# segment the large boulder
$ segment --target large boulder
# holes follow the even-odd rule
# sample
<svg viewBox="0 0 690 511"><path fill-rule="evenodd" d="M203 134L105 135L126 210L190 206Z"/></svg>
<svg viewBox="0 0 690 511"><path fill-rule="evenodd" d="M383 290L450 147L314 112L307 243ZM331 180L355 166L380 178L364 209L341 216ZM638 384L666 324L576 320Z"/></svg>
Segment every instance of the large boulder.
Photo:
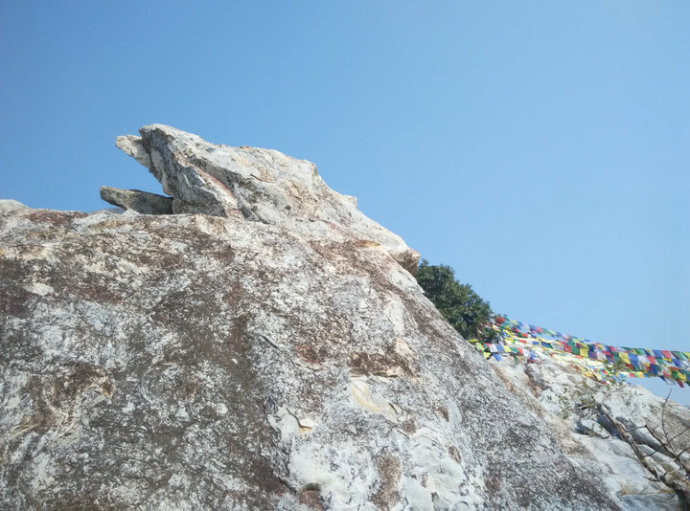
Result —
<svg viewBox="0 0 690 511"><path fill-rule="evenodd" d="M327 189L310 165L272 151L214 146L171 128L155 126L142 129L142 138L121 138L119 144L155 173L174 202L172 215L59 212L0 202L0 478L2 509L565 509L619 509L620 501L580 459L570 459L549 423L513 396L487 363L447 324L400 262L404 251L408 270L414 254L400 239L358 213L353 202Z"/></svg>

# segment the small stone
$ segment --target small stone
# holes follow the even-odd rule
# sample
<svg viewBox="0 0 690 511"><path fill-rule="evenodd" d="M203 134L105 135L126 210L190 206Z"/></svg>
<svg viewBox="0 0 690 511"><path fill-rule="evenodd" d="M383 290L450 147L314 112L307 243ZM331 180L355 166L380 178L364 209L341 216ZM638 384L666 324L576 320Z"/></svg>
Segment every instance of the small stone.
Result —
<svg viewBox="0 0 690 511"><path fill-rule="evenodd" d="M111 204L128 210L132 210L142 214L148 214L161 215L173 213L173 198L147 192L136 190L127 190L104 186L101 186L100 191L101 198L105 201Z"/></svg>

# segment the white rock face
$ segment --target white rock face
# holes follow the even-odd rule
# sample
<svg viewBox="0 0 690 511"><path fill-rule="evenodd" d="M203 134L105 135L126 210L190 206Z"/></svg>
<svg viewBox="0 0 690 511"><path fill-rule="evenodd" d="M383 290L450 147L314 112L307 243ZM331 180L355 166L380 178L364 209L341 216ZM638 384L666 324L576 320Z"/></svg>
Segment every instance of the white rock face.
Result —
<svg viewBox="0 0 690 511"><path fill-rule="evenodd" d="M142 137L119 138L119 145L150 168L177 202L176 211L205 211L166 215L61 212L0 205L0 499L4 509L332 509L336 510L471 509L619 509L622 501L594 470L571 453L538 406L531 409L513 395L489 365L446 323L396 257L396 249L414 255L400 240L358 213L352 202L328 190L309 165L271 151L217 147L171 128L155 126L142 129Z"/></svg>

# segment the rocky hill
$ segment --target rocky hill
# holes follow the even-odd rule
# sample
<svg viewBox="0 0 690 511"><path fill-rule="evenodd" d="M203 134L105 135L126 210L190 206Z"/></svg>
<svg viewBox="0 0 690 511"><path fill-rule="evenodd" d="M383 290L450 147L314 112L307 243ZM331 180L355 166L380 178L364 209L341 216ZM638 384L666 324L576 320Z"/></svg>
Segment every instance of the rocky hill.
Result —
<svg viewBox="0 0 690 511"><path fill-rule="evenodd" d="M612 509L678 505L676 493L654 479L610 428L605 431L583 415L574 424L560 416L567 407L549 408L566 370L499 368L488 363L447 324L423 294L413 276L419 255L402 240L356 210L356 200L328 189L312 164L271 150L215 145L170 127L155 125L142 128L140 136L119 137L118 146L149 169L161 183L166 196L103 187L103 198L125 209L125 213L33 210L13 201L0 201L0 497L3 509L388 509ZM688 424L687 408L673 409L672 428Z"/></svg>

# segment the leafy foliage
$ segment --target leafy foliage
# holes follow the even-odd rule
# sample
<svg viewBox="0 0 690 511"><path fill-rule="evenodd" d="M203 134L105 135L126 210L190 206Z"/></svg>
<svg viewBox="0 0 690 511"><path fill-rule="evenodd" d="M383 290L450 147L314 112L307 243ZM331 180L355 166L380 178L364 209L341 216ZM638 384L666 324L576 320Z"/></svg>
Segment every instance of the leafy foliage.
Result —
<svg viewBox="0 0 690 511"><path fill-rule="evenodd" d="M455 279L453 268L443 265L429 265L428 261L422 259L416 275L417 281L424 290L426 295L433 303L450 324L466 339L475 338L482 340L489 340L493 334L485 328L493 315L489 303L478 296L469 284L461 284Z"/></svg>

